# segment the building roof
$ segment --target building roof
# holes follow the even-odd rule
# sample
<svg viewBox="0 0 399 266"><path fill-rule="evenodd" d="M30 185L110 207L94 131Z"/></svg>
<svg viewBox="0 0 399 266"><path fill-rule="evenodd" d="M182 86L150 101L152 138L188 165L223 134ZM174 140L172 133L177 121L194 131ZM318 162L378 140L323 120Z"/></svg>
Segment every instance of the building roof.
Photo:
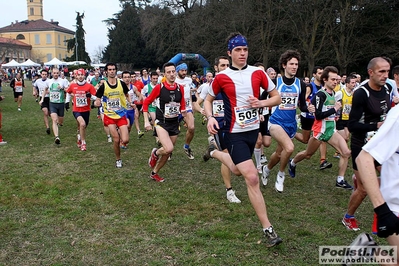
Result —
<svg viewBox="0 0 399 266"><path fill-rule="evenodd" d="M21 32L42 31L46 31L53 30L73 35L76 33L73 31L58 25L59 23L56 21L49 21L51 22L41 19L39 20L25 20L20 22L16 21L16 23L12 22L11 25L0 28L0 33L13 32Z"/></svg>
<svg viewBox="0 0 399 266"><path fill-rule="evenodd" d="M0 45L8 44L9 45L14 45L27 48L28 49L32 49L32 46L28 44L21 41L10 38L2 37L0 37Z"/></svg>

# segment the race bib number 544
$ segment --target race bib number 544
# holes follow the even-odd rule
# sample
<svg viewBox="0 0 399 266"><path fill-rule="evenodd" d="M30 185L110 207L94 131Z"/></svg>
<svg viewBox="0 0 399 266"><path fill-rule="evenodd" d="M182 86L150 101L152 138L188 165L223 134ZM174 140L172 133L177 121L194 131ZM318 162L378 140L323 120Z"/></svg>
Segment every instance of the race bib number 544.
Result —
<svg viewBox="0 0 399 266"><path fill-rule="evenodd" d="M243 106L241 107L236 107L234 108L236 121L242 129L243 128L244 128L254 124L258 124L260 120L259 121L259 116L258 109L250 107L251 106Z"/></svg>

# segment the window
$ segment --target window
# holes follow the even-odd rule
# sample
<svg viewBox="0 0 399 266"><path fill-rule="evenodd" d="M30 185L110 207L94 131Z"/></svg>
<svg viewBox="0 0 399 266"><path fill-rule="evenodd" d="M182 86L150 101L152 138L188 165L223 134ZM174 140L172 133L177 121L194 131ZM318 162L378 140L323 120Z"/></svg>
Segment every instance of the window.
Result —
<svg viewBox="0 0 399 266"><path fill-rule="evenodd" d="M31 4L33 1L34 0L30 0Z"/></svg>
<svg viewBox="0 0 399 266"><path fill-rule="evenodd" d="M39 34L35 34L35 44L40 44L40 35Z"/></svg>
<svg viewBox="0 0 399 266"><path fill-rule="evenodd" d="M66 46L67 45L66 36L64 36L64 46Z"/></svg>
<svg viewBox="0 0 399 266"><path fill-rule="evenodd" d="M24 40L25 38L26 37L22 34L18 34L16 37L17 40Z"/></svg>
<svg viewBox="0 0 399 266"><path fill-rule="evenodd" d="M52 57L52 55L53 54L49 53L45 56L47 57L47 61L51 61Z"/></svg>
<svg viewBox="0 0 399 266"><path fill-rule="evenodd" d="M58 45L62 44L61 43L61 37L62 36L58 35Z"/></svg>
<svg viewBox="0 0 399 266"><path fill-rule="evenodd" d="M51 34L46 34L46 44L51 44L52 42L51 38Z"/></svg>
<svg viewBox="0 0 399 266"><path fill-rule="evenodd" d="M62 53L59 53L59 57L57 57L61 60L62 59L61 54Z"/></svg>
<svg viewBox="0 0 399 266"><path fill-rule="evenodd" d="M30 8L30 15L34 15L34 8Z"/></svg>

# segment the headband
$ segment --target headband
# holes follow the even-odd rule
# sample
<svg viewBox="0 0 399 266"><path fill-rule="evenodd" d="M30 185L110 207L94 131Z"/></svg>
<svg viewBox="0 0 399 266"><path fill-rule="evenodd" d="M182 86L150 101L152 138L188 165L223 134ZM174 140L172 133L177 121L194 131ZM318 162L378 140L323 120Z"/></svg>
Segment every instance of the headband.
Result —
<svg viewBox="0 0 399 266"><path fill-rule="evenodd" d="M183 63L179 65L176 67L176 70L177 72L181 70L187 70L187 68L188 68L186 63Z"/></svg>
<svg viewBox="0 0 399 266"><path fill-rule="evenodd" d="M228 40L228 51L232 51L235 47L240 46L248 46L247 41L245 37L241 35L237 35Z"/></svg>

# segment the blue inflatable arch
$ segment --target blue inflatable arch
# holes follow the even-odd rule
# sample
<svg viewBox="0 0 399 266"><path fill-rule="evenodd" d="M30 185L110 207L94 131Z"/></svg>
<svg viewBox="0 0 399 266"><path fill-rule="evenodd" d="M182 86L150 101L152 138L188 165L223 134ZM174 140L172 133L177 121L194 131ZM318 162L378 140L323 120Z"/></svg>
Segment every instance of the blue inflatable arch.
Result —
<svg viewBox="0 0 399 266"><path fill-rule="evenodd" d="M178 53L180 54L176 54L172 59L168 60L178 66L179 62L187 60L195 60L199 61L200 64L203 68L203 72L205 76L207 69L211 68L209 63L203 56L199 54L185 53Z"/></svg>

